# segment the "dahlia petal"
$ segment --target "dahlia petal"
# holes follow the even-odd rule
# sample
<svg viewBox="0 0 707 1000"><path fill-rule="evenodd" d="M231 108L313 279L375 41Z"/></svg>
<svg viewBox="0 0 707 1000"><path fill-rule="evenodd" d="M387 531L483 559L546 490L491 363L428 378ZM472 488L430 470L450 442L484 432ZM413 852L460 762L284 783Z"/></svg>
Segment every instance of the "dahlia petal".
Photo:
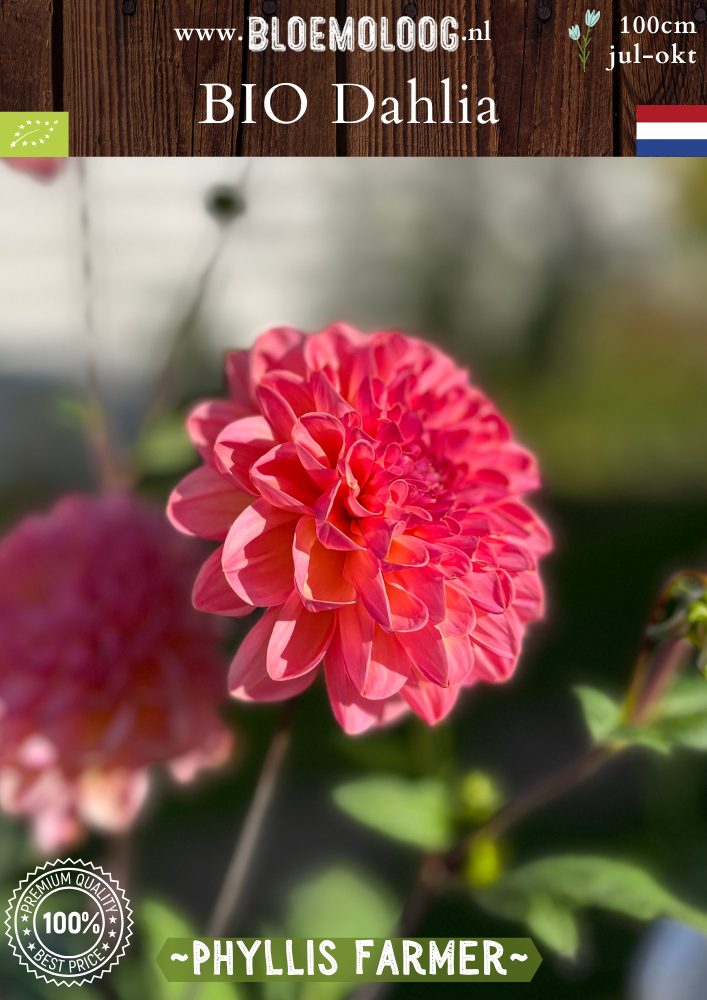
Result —
<svg viewBox="0 0 707 1000"><path fill-rule="evenodd" d="M346 552L361 549L362 546L357 543L353 538L330 521L326 520L316 520L316 526L317 536L324 546L329 550L335 550Z"/></svg>
<svg viewBox="0 0 707 1000"><path fill-rule="evenodd" d="M250 374L250 350L234 350L227 353L225 360L225 372L232 401L240 410L239 417L255 411Z"/></svg>
<svg viewBox="0 0 707 1000"><path fill-rule="evenodd" d="M215 442L213 452L216 466L241 489L251 494L258 495L250 478L251 466L273 448L274 440L270 426L260 414L235 420L222 429Z"/></svg>
<svg viewBox="0 0 707 1000"><path fill-rule="evenodd" d="M404 534L394 536L391 541L389 549L385 558L388 563L395 566L412 567L421 567L429 564L429 550L423 540L411 535Z"/></svg>
<svg viewBox="0 0 707 1000"><path fill-rule="evenodd" d="M513 659L517 656L520 646L520 629L517 622L511 612L500 614L487 614L479 616L473 635L474 642L482 646L489 651L503 658Z"/></svg>
<svg viewBox="0 0 707 1000"><path fill-rule="evenodd" d="M329 610L316 613L305 610L297 591L293 591L281 609L278 618L273 627L272 634L268 647L266 665L269 676L276 681L292 679L303 675L314 669L318 665L329 646L336 622L335 614Z"/></svg>
<svg viewBox="0 0 707 1000"><path fill-rule="evenodd" d="M320 371L315 371L310 376L309 383L313 399L315 411L331 413L340 418L346 414L353 412L349 403L337 391L330 381Z"/></svg>
<svg viewBox="0 0 707 1000"><path fill-rule="evenodd" d="M370 346L370 353L374 356L376 372L382 380L388 381L401 366L411 350L419 349L423 345L413 339L402 335L396 331L383 331L373 335Z"/></svg>
<svg viewBox="0 0 707 1000"><path fill-rule="evenodd" d="M303 517L298 521L295 533L293 549L295 583L304 604L312 612L354 603L356 599L355 587L343 576L346 559L346 552L325 548L318 539L314 519Z"/></svg>
<svg viewBox="0 0 707 1000"><path fill-rule="evenodd" d="M349 678L360 695L371 700L387 699L398 693L408 676L412 667L410 659L392 634L385 632L376 625L364 609L356 606L338 611L338 635L344 661Z"/></svg>
<svg viewBox="0 0 707 1000"><path fill-rule="evenodd" d="M545 554L551 547L552 542L549 531L537 514L524 504L518 501L512 500L496 504L487 511L491 528L495 533L511 535L511 539L519 539L530 548L533 553L539 556Z"/></svg>
<svg viewBox="0 0 707 1000"><path fill-rule="evenodd" d="M433 553L445 575L449 578L454 579L464 577L470 573L472 566L470 557L466 552L462 551L455 545L438 545L433 548Z"/></svg>
<svg viewBox="0 0 707 1000"><path fill-rule="evenodd" d="M358 604L340 608L337 615L338 637L343 658L349 677L360 692L364 692L370 662L375 623L366 610Z"/></svg>
<svg viewBox="0 0 707 1000"><path fill-rule="evenodd" d="M252 612L253 608L251 604L245 603L230 587L223 571L222 562L223 546L220 546L207 560L202 567L195 581L192 594L193 605L199 611L231 617L241 617Z"/></svg>
<svg viewBox="0 0 707 1000"><path fill-rule="evenodd" d="M305 374L303 349L306 339L302 331L289 327L277 327L267 331L257 338L249 353L250 359L250 378L256 386L268 372L274 369L289 371L301 375Z"/></svg>
<svg viewBox="0 0 707 1000"><path fill-rule="evenodd" d="M407 707L402 698L398 697L374 701L360 696L348 676L336 633L325 658L325 677L332 710L337 720L346 733L350 735L358 735L374 727L386 726L397 721L406 713Z"/></svg>
<svg viewBox="0 0 707 1000"><path fill-rule="evenodd" d="M447 651L441 633L435 626L429 624L418 631L398 634L398 638L418 671L436 684L447 687L449 683L449 665Z"/></svg>
<svg viewBox="0 0 707 1000"><path fill-rule="evenodd" d="M417 671L408 681L401 692L402 696L412 709L414 713L430 725L436 725L449 714L456 704L460 691L459 686L449 687L440 686L428 680Z"/></svg>
<svg viewBox="0 0 707 1000"><path fill-rule="evenodd" d="M316 528L319 539L327 548L345 551L362 549L362 545L352 537L352 525L351 518L341 505L341 496L345 489L344 484L336 480L322 495L315 504L313 509L316 519ZM334 475L330 472L323 474Z"/></svg>
<svg viewBox="0 0 707 1000"><path fill-rule="evenodd" d="M349 449L345 458L345 470L347 482L352 489L358 490L366 486L375 467L375 448L371 442L362 438L354 442Z"/></svg>
<svg viewBox="0 0 707 1000"><path fill-rule="evenodd" d="M466 576L462 582L461 586L476 608L491 614L498 614L504 611L509 605L513 596L513 588L511 579L509 574L502 570L490 570L474 565L473 571Z"/></svg>
<svg viewBox="0 0 707 1000"><path fill-rule="evenodd" d="M537 574L533 572L524 572L515 578L515 591L514 608L523 622L535 621L543 617L545 612L545 600L543 587Z"/></svg>
<svg viewBox="0 0 707 1000"><path fill-rule="evenodd" d="M449 686L455 686L464 682L473 672L475 659L474 648L471 641L467 636L455 635L444 635L443 642L446 650L449 669Z"/></svg>
<svg viewBox="0 0 707 1000"><path fill-rule="evenodd" d="M256 389L256 399L264 418L272 430L276 439L282 442L288 441L297 418L291 405L274 387L261 383Z"/></svg>
<svg viewBox="0 0 707 1000"><path fill-rule="evenodd" d="M502 683L508 680L513 674L519 657L509 657L500 655L479 645L475 645L474 668L472 673L464 683L468 684L480 680L490 683Z"/></svg>
<svg viewBox="0 0 707 1000"><path fill-rule="evenodd" d="M399 693L413 669L411 661L394 634L384 632L380 627L376 626L374 633L368 670L362 684L358 684L353 677L354 683L361 694L368 699L375 700L388 699ZM345 643L344 635L341 640ZM346 658L346 645L344 651Z"/></svg>
<svg viewBox="0 0 707 1000"><path fill-rule="evenodd" d="M425 567L400 569L385 574L386 578L405 590L409 591L425 604L428 612L429 620L432 624L437 624L443 621L446 615L445 592L445 580L437 568L431 565Z"/></svg>
<svg viewBox="0 0 707 1000"><path fill-rule="evenodd" d="M510 481L513 491L518 494L533 491L540 485L540 475L536 459L529 451L514 443L506 441L503 448L484 453L484 460L486 464L493 464L503 469Z"/></svg>
<svg viewBox="0 0 707 1000"><path fill-rule="evenodd" d="M535 569L536 561L532 553L521 545L515 545L495 536L480 542L476 549L475 556L478 561L502 568L512 575L520 574L527 570Z"/></svg>
<svg viewBox="0 0 707 1000"><path fill-rule="evenodd" d="M365 336L355 329L344 324L334 324L323 331L307 338L304 349L307 365L317 373L325 372L339 391L346 395L348 391L352 366L356 357L356 349L365 342Z"/></svg>
<svg viewBox="0 0 707 1000"><path fill-rule="evenodd" d="M214 732L213 737L205 742L203 746L194 749L174 760L169 763L169 771L176 780L182 784L189 783L203 770L207 768L212 769L226 763L232 752L234 743L232 734L226 730Z"/></svg>
<svg viewBox="0 0 707 1000"><path fill-rule="evenodd" d="M210 463L215 442L222 430L240 416L239 408L233 402L225 400L212 400L198 404L189 415L186 423L187 431L192 442L201 456L206 461Z"/></svg>
<svg viewBox="0 0 707 1000"><path fill-rule="evenodd" d="M331 414L311 412L305 414L297 420L292 435L304 464L306 459L315 459L318 467L331 469L335 468L342 454L344 443L344 429L341 421Z"/></svg>
<svg viewBox="0 0 707 1000"><path fill-rule="evenodd" d="M233 524L229 532L223 549L222 564L227 581L238 597L252 606L269 607L283 604L292 591L294 570L292 548L297 518L287 512L274 509L260 499L246 509Z"/></svg>
<svg viewBox="0 0 707 1000"><path fill-rule="evenodd" d="M377 560L368 551L362 550L348 553L345 569L345 576L354 586L359 599L372 617L385 629L390 630L392 626L390 608L382 572Z"/></svg>
<svg viewBox="0 0 707 1000"><path fill-rule="evenodd" d="M316 677L316 673L312 671L300 677L291 680L273 681L267 672L266 663L267 652L273 628L280 612L280 608L270 608L244 638L232 662L228 680L230 693L233 697L243 701L272 702L286 700L296 696L310 686Z"/></svg>
<svg viewBox="0 0 707 1000"><path fill-rule="evenodd" d="M274 447L255 463L251 470L251 480L263 497L276 507L301 514L311 514L320 492L301 464L296 447L291 441Z"/></svg>
<svg viewBox="0 0 707 1000"><path fill-rule="evenodd" d="M234 521L252 502L251 496L235 488L233 484L209 466L202 466L187 475L172 492L168 504L167 513L172 524L182 533L220 541L224 539Z"/></svg>
<svg viewBox="0 0 707 1000"><path fill-rule="evenodd" d="M458 586L447 582L445 586L445 597L446 611L443 623L439 627L443 635L458 635L465 636L469 635L476 625L476 613L472 603L459 588Z"/></svg>
<svg viewBox="0 0 707 1000"><path fill-rule="evenodd" d="M385 581L392 629L398 632L414 632L424 627L429 619L428 609L423 601L410 592L391 582Z"/></svg>
<svg viewBox="0 0 707 1000"><path fill-rule="evenodd" d="M150 787L149 776L146 768L135 772L122 769L109 772L104 771L84 772L79 781L80 818L86 823L103 832L116 833L122 832L130 827L146 801Z"/></svg>
<svg viewBox="0 0 707 1000"><path fill-rule="evenodd" d="M366 545L378 558L385 559L390 547L392 536L396 526L396 521L391 522L387 518L366 516L358 518L358 526L362 531Z"/></svg>

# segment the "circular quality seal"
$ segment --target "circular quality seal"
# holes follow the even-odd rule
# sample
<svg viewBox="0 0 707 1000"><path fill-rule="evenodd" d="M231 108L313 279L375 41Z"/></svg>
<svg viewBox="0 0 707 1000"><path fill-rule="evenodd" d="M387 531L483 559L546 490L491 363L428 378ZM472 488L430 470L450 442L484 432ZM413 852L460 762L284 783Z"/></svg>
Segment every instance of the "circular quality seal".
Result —
<svg viewBox="0 0 707 1000"><path fill-rule="evenodd" d="M6 912L6 931L10 946L19 963L39 979L56 985L79 986L100 978L118 963L128 947L132 933L132 912L128 900L119 884L99 866L79 860L67 859L45 863L26 876L14 891Z"/></svg>

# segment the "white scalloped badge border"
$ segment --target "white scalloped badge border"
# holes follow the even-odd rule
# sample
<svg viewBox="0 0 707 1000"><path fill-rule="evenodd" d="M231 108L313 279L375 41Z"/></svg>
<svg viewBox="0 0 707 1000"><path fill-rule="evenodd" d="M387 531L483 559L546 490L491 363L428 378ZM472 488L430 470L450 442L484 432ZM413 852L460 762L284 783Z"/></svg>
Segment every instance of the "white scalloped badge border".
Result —
<svg viewBox="0 0 707 1000"><path fill-rule="evenodd" d="M21 966L40 980L52 985L71 987L87 985L101 978L118 964L127 950L133 934L133 915L129 900L119 883L101 867L89 861L68 858L50 861L38 866L23 879L14 890L6 911L5 928L10 948ZM76 870L92 872L107 881L113 889L122 907L125 931L121 949L113 955L109 963L82 979L71 979L56 977L49 972L42 972L26 960L21 948L17 947L13 930L15 903L29 883L45 871L72 866Z"/></svg>

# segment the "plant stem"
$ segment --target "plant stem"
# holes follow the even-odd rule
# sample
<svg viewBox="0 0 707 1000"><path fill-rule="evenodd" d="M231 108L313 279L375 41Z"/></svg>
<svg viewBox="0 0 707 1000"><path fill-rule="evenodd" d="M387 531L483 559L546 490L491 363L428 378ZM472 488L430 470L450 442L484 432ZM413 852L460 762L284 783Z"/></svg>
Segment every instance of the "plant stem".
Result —
<svg viewBox="0 0 707 1000"><path fill-rule="evenodd" d="M88 385L90 405L89 426L89 440L97 463L101 484L106 489L115 489L123 485L124 477L116 460L108 428L108 420L100 382L96 352L96 333L93 303L93 281L94 277L92 251L92 227L86 162L84 158L77 159L80 206L79 215L81 246L81 267L83 286L83 318L86 358L86 376Z"/></svg>
<svg viewBox="0 0 707 1000"><path fill-rule="evenodd" d="M160 415L165 405L181 353L185 346L207 298L213 274L229 240L233 222L222 222L214 242L197 278L192 295L178 321L160 374L157 379L140 421L139 431L141 431ZM244 197L249 177L251 161L247 161L245 169L233 186L234 193Z"/></svg>
<svg viewBox="0 0 707 1000"><path fill-rule="evenodd" d="M164 407L179 359L182 352L206 299L213 273L227 240L227 229L221 228L196 282L192 296L177 326L162 369L140 421L140 430L150 424L161 412Z"/></svg>
<svg viewBox="0 0 707 1000"><path fill-rule="evenodd" d="M490 820L460 842L452 851L448 857L452 870L462 861L468 848L478 840L488 838L497 838L506 833L528 815L561 797L566 792L576 787L593 775L618 752L616 746L598 745L589 748L559 771L538 782L498 811Z"/></svg>
<svg viewBox="0 0 707 1000"><path fill-rule="evenodd" d="M273 736L262 766L248 811L225 875L222 887L208 921L206 933L208 937L221 937L231 922L241 897L261 830L269 809L290 742L294 702L288 702L284 707L280 721Z"/></svg>
<svg viewBox="0 0 707 1000"><path fill-rule="evenodd" d="M489 821L465 836L444 855L426 855L421 864L416 881L405 903L396 927L391 936L404 938L411 936L435 897L459 868L473 844L482 839L499 836L506 833L528 815L562 796L566 792L576 787L595 773L619 751L615 746L602 745L591 747L559 771L538 782L498 811ZM392 984L379 982L364 985L352 993L352 1000L378 1000L388 992Z"/></svg>
<svg viewBox="0 0 707 1000"><path fill-rule="evenodd" d="M580 59L582 63L583 71L585 73L589 55L589 46L592 28L588 28L582 40Z"/></svg>

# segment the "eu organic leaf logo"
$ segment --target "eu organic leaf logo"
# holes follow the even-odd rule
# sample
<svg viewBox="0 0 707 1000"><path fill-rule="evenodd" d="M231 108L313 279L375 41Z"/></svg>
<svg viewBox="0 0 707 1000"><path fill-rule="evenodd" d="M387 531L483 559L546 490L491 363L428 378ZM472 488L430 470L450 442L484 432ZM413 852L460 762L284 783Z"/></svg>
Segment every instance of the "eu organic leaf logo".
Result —
<svg viewBox="0 0 707 1000"><path fill-rule="evenodd" d="M19 156L28 157L68 157L68 114L64 112L36 112L18 113L2 112L0 116L0 156L11 157Z"/></svg>
<svg viewBox="0 0 707 1000"><path fill-rule="evenodd" d="M58 124L58 120L27 119L18 125L10 145L11 150L20 145L24 150L30 147L34 149L47 143L51 142L52 136Z"/></svg>

